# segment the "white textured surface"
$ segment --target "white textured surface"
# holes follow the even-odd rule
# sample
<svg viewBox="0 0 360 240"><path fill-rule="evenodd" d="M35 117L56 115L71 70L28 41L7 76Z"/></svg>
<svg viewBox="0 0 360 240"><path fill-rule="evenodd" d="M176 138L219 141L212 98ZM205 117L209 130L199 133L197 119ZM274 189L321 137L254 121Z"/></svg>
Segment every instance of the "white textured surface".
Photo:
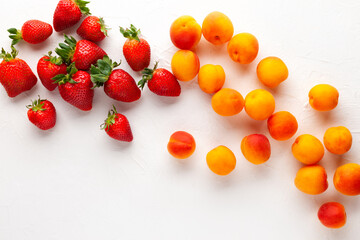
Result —
<svg viewBox="0 0 360 240"><path fill-rule="evenodd" d="M276 111L289 109L298 119L299 129L297 134L310 133L321 139L326 129L331 126L344 125L353 133L353 146L350 152L340 157L327 153L321 163L328 171L329 189L321 196L309 196L298 191L293 184L295 173L301 165L293 158L290 147L294 139L284 142L277 142L271 139L273 157L263 166L253 166L242 157L239 145L243 136L253 133L264 133L269 137L265 122L252 121L244 112L234 117L225 118L215 115L210 104L210 97L198 88L196 80L182 84L182 95L177 99L162 98L153 94L146 88L140 101L130 104L115 102L106 96L101 88L96 90L92 112L82 112L63 101L57 91L48 92L39 82L34 89L13 99L8 98L3 88L0 88L0 138L1 146L0 169L0 238L5 240L146 239L330 239L354 240L360 236L360 197L346 197L335 191L331 180L336 166L349 162L359 162L360 148L360 83L360 2L356 0L298 1L175 1L171 0L141 1L92 0L89 6L93 14L102 16L111 28L110 37L100 44L113 59L123 59L122 69L130 70L122 55L123 38L118 31L118 26L127 26L131 23L140 28L152 47L152 61L159 60L162 67L170 68L171 57L176 50L169 38L169 27L174 19L185 14L191 15L200 23L209 12L216 10L226 13L234 23L236 33L251 32L259 39L260 52L254 63L244 67L232 62L226 53L226 47L213 47L203 39L197 50L202 65L208 63L222 64L227 75L225 86L237 89L244 96L253 89L262 87L256 78L256 65L264 57L271 55L279 56L287 63L290 73L288 80L272 92L276 99ZM20 28L24 21L35 18L52 23L52 17L57 1L20 0L16 1L1 1L2 17L0 46L10 49L6 29L12 27ZM40 131L28 121L25 106L39 94L54 103L58 113L57 126L48 132ZM131 144L114 141L98 128L113 103L129 118L135 139ZM330 83L340 91L339 106L331 113L316 113L307 103L308 90L317 83ZM216 176L206 167L205 156L208 151L222 143L234 151L238 161L235 171L227 177ZM175 130L185 130L193 134L197 142L197 150L190 159L180 162L169 156L165 147L169 137ZM317 209L324 201L338 201L344 204L348 215L348 224L340 230L325 229L317 219ZM55 33L45 44L33 46L23 43L19 44L20 56L35 70L39 58L63 39L61 34ZM140 75L129 71L138 80Z"/></svg>

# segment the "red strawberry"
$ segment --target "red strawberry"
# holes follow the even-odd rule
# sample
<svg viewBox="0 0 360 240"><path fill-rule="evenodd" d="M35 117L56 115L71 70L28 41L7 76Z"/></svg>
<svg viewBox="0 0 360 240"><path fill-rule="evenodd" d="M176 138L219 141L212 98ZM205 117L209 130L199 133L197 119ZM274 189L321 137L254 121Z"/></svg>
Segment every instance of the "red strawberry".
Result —
<svg viewBox="0 0 360 240"><path fill-rule="evenodd" d="M123 53L127 61L131 68L135 71L140 71L149 66L150 60L151 50L150 52L150 47L147 41L142 38L139 38L140 32L141 31L137 29L131 24L130 30L129 28L125 30L121 27L120 26L120 31L123 35L124 37L128 38L125 43L123 47Z"/></svg>
<svg viewBox="0 0 360 240"><path fill-rule="evenodd" d="M29 20L24 23L20 31L15 28L11 28L7 30L10 34L9 38L13 39L12 44L13 45L17 44L21 39L31 44L37 44L42 42L49 38L52 34L53 30L51 25L45 22L37 20Z"/></svg>
<svg viewBox="0 0 360 240"><path fill-rule="evenodd" d="M90 75L86 72L82 71L78 71L74 65L75 64L71 64L67 69L68 75L61 74L54 77L53 80L59 84L59 92L63 99L72 105L84 111L88 111L92 109L92 103L94 94L94 90L92 89L93 85Z"/></svg>
<svg viewBox="0 0 360 240"><path fill-rule="evenodd" d="M60 74L67 74L66 68L67 68L66 64L63 63L61 58L53 56L51 56L52 52L50 51L48 56L44 56L38 61L37 68L37 72L40 79L42 83L49 91L53 91L58 85L52 80L52 78Z"/></svg>
<svg viewBox="0 0 360 240"><path fill-rule="evenodd" d="M55 52L68 64L74 62L77 69L86 71L90 69L91 65L96 63L98 59L102 59L107 53L97 45L91 41L85 40L76 41L76 39L70 36L64 35L66 44L62 43L59 44L59 48L56 48Z"/></svg>
<svg viewBox="0 0 360 240"><path fill-rule="evenodd" d="M105 121L101 126L102 129L105 129L106 133L111 137L117 140L122 141L131 142L133 139L132 131L131 130L130 125L127 118L124 115L117 113L115 106L113 106L113 109L109 111L108 116L108 117Z"/></svg>
<svg viewBox="0 0 360 240"><path fill-rule="evenodd" d="M142 81L141 79L138 84L142 90L146 83L147 83L150 90L156 94L162 96L173 96L171 97L179 96L181 92L181 88L179 82L171 72L163 68L158 68L157 70L157 64L159 63L156 63L153 69L146 68L143 72L142 71L143 75Z"/></svg>
<svg viewBox="0 0 360 240"><path fill-rule="evenodd" d="M88 17L84 19L84 20L80 26L77 30L77 34L83 38L90 41L97 42L102 41L107 35L107 31L109 30L105 24L103 18L99 18L95 16L88 16Z"/></svg>
<svg viewBox="0 0 360 240"><path fill-rule="evenodd" d="M4 48L0 54L0 58L4 59L0 64L0 82L4 87L9 97L15 97L21 93L25 91L29 90L37 83L37 78L34 74L31 69L25 61L16 57L19 52L11 45L12 50L11 54L5 52Z"/></svg>
<svg viewBox="0 0 360 240"><path fill-rule="evenodd" d="M54 127L56 122L56 111L54 105L49 101L45 99L40 99L39 95L39 99L32 102L32 104L27 106L28 110L27 114L30 121L31 122L39 128L43 130L47 130Z"/></svg>
<svg viewBox="0 0 360 240"><path fill-rule="evenodd" d="M104 86L104 90L107 95L112 98L119 101L128 102L132 102L138 100L141 96L141 92L132 76L122 69L112 70L116 67L121 65L115 62L113 63L111 59L106 55L102 60L97 60L97 67L93 66L91 68L91 79L95 86L96 87Z"/></svg>
<svg viewBox="0 0 360 240"><path fill-rule="evenodd" d="M64 30L75 25L78 21L79 22L83 14L86 15L90 15L90 10L86 6L89 2L82 0L60 0L55 10L53 18L53 24L55 31L59 32Z"/></svg>

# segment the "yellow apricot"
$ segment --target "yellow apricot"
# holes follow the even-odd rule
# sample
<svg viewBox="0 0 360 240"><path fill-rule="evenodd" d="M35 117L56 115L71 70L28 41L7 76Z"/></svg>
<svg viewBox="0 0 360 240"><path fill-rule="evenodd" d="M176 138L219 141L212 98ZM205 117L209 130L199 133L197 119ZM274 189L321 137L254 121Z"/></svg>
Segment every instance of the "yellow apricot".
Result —
<svg viewBox="0 0 360 240"><path fill-rule="evenodd" d="M215 45L220 45L225 43L229 41L233 35L234 31L233 25L230 19L224 14L220 12L215 11L207 15L204 20L202 26L202 32L205 39L211 43Z"/></svg>
<svg viewBox="0 0 360 240"><path fill-rule="evenodd" d="M330 128L325 132L323 141L325 146L328 151L334 154L343 154L349 151L352 145L352 137L351 133L347 128L342 126L337 126L339 127L332 127Z"/></svg>
<svg viewBox="0 0 360 240"><path fill-rule="evenodd" d="M294 156L296 159L304 164L308 165L315 164L321 160L323 158L324 154L324 147L320 140L319 140L315 137L309 134L304 134L299 136L298 136L292 146L292 152Z"/></svg>
<svg viewBox="0 0 360 240"><path fill-rule="evenodd" d="M211 102L213 108L215 112L222 116L231 116L239 113L242 111L244 104L244 100L241 94L237 91L233 89L227 88L223 88L213 95Z"/></svg>
<svg viewBox="0 0 360 240"><path fill-rule="evenodd" d="M257 75L259 80L266 86L270 88L274 88L278 86L279 84L287 79L288 75L288 69L284 62L279 58L277 57L268 57L263 59L259 62L259 63L257 67Z"/></svg>
<svg viewBox="0 0 360 240"><path fill-rule="evenodd" d="M200 65L199 59L197 55L193 52L189 50L179 50L174 54L172 59L171 64L172 71L176 78L181 81L189 81L196 77L199 71Z"/></svg>
<svg viewBox="0 0 360 240"><path fill-rule="evenodd" d="M229 41L227 48L228 53L232 60L241 64L248 64L252 62L256 57L258 53L259 47L258 40L252 34L248 33L240 33L236 35Z"/></svg>
<svg viewBox="0 0 360 240"><path fill-rule="evenodd" d="M275 140L282 141L287 140L293 136L297 131L298 127L298 124L296 119L290 112L284 111L280 111L275 113L270 116L267 122L268 129L270 134Z"/></svg>
<svg viewBox="0 0 360 240"><path fill-rule="evenodd" d="M236 165L236 158L233 152L228 148L224 146L219 146L208 152L208 153L206 157L207 164L210 170L219 175L227 175L233 171Z"/></svg>
<svg viewBox="0 0 360 240"><path fill-rule="evenodd" d="M191 50L192 49L197 45L201 38L202 33L201 28L201 27L196 21L193 17L185 15L176 19L172 24L170 28L170 36L171 40L175 46L181 49L187 50Z"/></svg>
<svg viewBox="0 0 360 240"><path fill-rule="evenodd" d="M200 68L198 75L198 82L200 89L206 93L214 93L220 90L224 84L225 80L225 73L222 67L219 65L206 64Z"/></svg>
<svg viewBox="0 0 360 240"><path fill-rule="evenodd" d="M269 118L273 113L275 109L275 100L272 94L269 92L263 89L256 89L247 94L245 98L245 110L248 115L252 118L256 120L265 120Z"/></svg>
<svg viewBox="0 0 360 240"><path fill-rule="evenodd" d="M270 158L271 152L271 148L270 143L268 139L265 135L261 134L252 134L243 138L242 142L241 143L241 150L245 158L250 162L257 165L257 164L261 164L265 162Z"/></svg>
<svg viewBox="0 0 360 240"><path fill-rule="evenodd" d="M330 85L326 84L319 84L315 86L309 91L309 102L312 107L316 110L321 111L329 111L333 109L337 106L338 103L339 93L336 88Z"/></svg>
<svg viewBox="0 0 360 240"><path fill-rule="evenodd" d="M303 167L297 172L296 177L294 182L296 187L301 191L308 194L315 195L323 193L328 188L327 175L325 170L322 166L318 165L311 165Z"/></svg>

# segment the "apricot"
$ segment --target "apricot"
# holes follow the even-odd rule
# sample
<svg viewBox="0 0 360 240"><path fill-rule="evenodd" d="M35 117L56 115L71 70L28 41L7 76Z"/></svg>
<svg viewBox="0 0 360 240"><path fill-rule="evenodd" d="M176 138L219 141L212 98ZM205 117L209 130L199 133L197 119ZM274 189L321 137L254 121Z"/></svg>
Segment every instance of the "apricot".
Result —
<svg viewBox="0 0 360 240"><path fill-rule="evenodd" d="M327 129L324 135L323 141L325 146L328 151L334 154L343 154L349 151L352 145L352 137L351 133L347 128L342 126L337 126L339 127L332 127Z"/></svg>
<svg viewBox="0 0 360 240"><path fill-rule="evenodd" d="M303 167L297 172L294 183L296 187L301 191L308 194L315 195L323 193L328 188L327 175L325 170L322 166L318 165L311 165Z"/></svg>
<svg viewBox="0 0 360 240"><path fill-rule="evenodd" d="M193 52L189 50L179 50L174 54L172 59L171 64L172 71L176 78L181 81L189 81L196 77L199 71L200 66L200 62L198 56Z"/></svg>
<svg viewBox="0 0 360 240"><path fill-rule="evenodd" d="M259 63L257 67L257 76L261 83L270 88L274 88L284 81L288 78L288 69L284 62L279 58L277 57L269 57L262 59Z"/></svg>
<svg viewBox="0 0 360 240"><path fill-rule="evenodd" d="M270 143L268 139L265 135L259 134L254 134L246 136L242 139L241 146L241 150L245 158L250 162L254 164L261 164L265 162L270 158L271 152L271 148Z"/></svg>
<svg viewBox="0 0 360 240"><path fill-rule="evenodd" d="M196 145L195 141L192 135L184 131L177 131L171 135L170 139L167 146L168 152L174 157L180 159L184 159L190 157L193 153L195 151Z"/></svg>
<svg viewBox="0 0 360 240"><path fill-rule="evenodd" d="M210 170L215 173L219 175L227 175L233 171L236 165L236 158L234 154L230 149L222 145L215 148L209 152L208 153L206 157L207 164Z"/></svg>
<svg viewBox="0 0 360 240"><path fill-rule="evenodd" d="M205 92L210 94L214 93L218 91L223 87L225 80L225 73L223 68L219 65L206 64L200 68L198 75L198 83L201 90Z"/></svg>
<svg viewBox="0 0 360 240"><path fill-rule="evenodd" d="M241 94L237 91L233 89L227 88L223 88L213 95L211 102L212 106L212 107L216 113L222 116L230 116L235 115L241 112L243 108L244 104L244 100Z"/></svg>
<svg viewBox="0 0 360 240"><path fill-rule="evenodd" d="M338 103L339 93L336 88L330 85L326 84L319 84L315 86L309 91L309 102L312 107L316 110L321 111L329 111L333 109L337 106Z"/></svg>
<svg viewBox="0 0 360 240"><path fill-rule="evenodd" d="M248 33L240 33L236 35L229 41L227 48L228 53L232 60L241 64L248 64L252 62L256 57L258 53L259 47L258 40L252 34Z"/></svg>
<svg viewBox="0 0 360 240"><path fill-rule="evenodd" d="M319 208L318 213L318 217L321 223L325 226L329 228L340 228L345 225L347 217L346 214L345 209L343 205L337 202L328 202L326 203L325 203Z"/></svg>
<svg viewBox="0 0 360 240"><path fill-rule="evenodd" d="M287 140L293 136L297 131L298 127L298 124L296 118L290 113L286 111L280 111L271 115L267 122L267 126L271 136L276 140L281 141Z"/></svg>
<svg viewBox="0 0 360 240"><path fill-rule="evenodd" d="M351 196L355 196L360 194L360 165L355 163L349 163L341 166L336 169L333 180L335 188L340 192L345 195Z"/></svg>
<svg viewBox="0 0 360 240"><path fill-rule="evenodd" d="M256 89L247 94L245 98L245 110L248 115L253 119L258 120L265 120L269 118L273 113L275 109L275 100L272 94L269 92L265 90L261 89Z"/></svg>
<svg viewBox="0 0 360 240"><path fill-rule="evenodd" d="M201 27L196 21L193 17L185 15L176 19L172 24L170 28L170 37L173 44L178 48L186 50L190 50L192 49L197 45L201 38L202 33L201 28Z"/></svg>
<svg viewBox="0 0 360 240"><path fill-rule="evenodd" d="M308 165L316 164L318 162L323 158L324 154L324 147L320 140L319 140L315 137L309 134L305 134L298 136L292 146L292 152L295 158L302 163Z"/></svg>
<svg viewBox="0 0 360 240"><path fill-rule="evenodd" d="M220 12L216 11L214 11L206 16L203 22L202 27L202 33L205 39L211 43L215 45L220 45L225 43L229 41L233 35L234 31L234 28L232 23L230 19L224 14Z"/></svg>

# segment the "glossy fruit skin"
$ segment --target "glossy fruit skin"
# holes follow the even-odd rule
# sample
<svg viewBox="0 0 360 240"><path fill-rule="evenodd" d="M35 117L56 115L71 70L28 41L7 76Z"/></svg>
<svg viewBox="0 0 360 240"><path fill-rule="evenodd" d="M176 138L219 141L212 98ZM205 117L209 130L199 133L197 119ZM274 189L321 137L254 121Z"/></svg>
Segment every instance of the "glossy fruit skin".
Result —
<svg viewBox="0 0 360 240"><path fill-rule="evenodd" d="M170 28L170 37L172 42L176 47L181 49L190 50L196 47L200 40L202 35L201 28L201 27L192 16L185 15L176 19L172 24Z"/></svg>
<svg viewBox="0 0 360 240"><path fill-rule="evenodd" d="M180 95L181 93L181 87L179 83L173 74L169 71L163 68L159 68L154 71L152 79L148 81L148 86L150 90L151 91L156 94L161 96L176 97Z"/></svg>
<svg viewBox="0 0 360 240"><path fill-rule="evenodd" d="M327 202L320 207L318 211L318 217L321 223L325 226L329 228L339 228L343 227L346 223L346 218L347 218L345 209L343 205L337 202Z"/></svg>
<svg viewBox="0 0 360 240"><path fill-rule="evenodd" d="M90 41L86 40L81 40L76 43L76 45L75 52L72 59L72 62L75 62L75 65L77 69L86 71L90 69L91 65L96 63L98 59L102 59L107 54L104 50L94 43Z"/></svg>
<svg viewBox="0 0 360 240"><path fill-rule="evenodd" d="M98 42L103 40L106 36L102 31L101 28L100 20L98 17L94 16L88 16L88 17L84 19L84 20L77 30L77 34L83 38L90 41L94 42Z"/></svg>
<svg viewBox="0 0 360 240"><path fill-rule="evenodd" d="M78 22L79 22L82 16L82 13L80 9L76 3L72 0L60 0L55 10L53 18L53 25L56 32L59 32L64 30L73 26Z"/></svg>
<svg viewBox="0 0 360 240"><path fill-rule="evenodd" d="M56 123L56 111L54 106L49 100L40 101L42 105L43 104L42 108L46 110L41 111L43 110L34 111L31 109L28 110L27 114L30 121L31 122L36 126L42 130L46 130L50 129L54 127Z"/></svg>
<svg viewBox="0 0 360 240"><path fill-rule="evenodd" d="M123 47L123 53L127 62L134 72L135 71L140 71L144 69L149 66L150 62L151 52L150 46L146 40L142 38L139 38L140 42L134 39L130 40L131 39L127 39Z"/></svg>
<svg viewBox="0 0 360 240"><path fill-rule="evenodd" d="M112 138L121 141L131 142L133 139L133 137L130 125L128 119L123 115L119 113L116 113L115 116L115 122L111 125L107 126L105 129L106 133Z"/></svg>
<svg viewBox="0 0 360 240"><path fill-rule="evenodd" d="M108 79L105 83L104 86L104 90L107 95L112 98L119 101L126 102L132 102L138 100L141 96L141 91L138 87L135 81L131 75L125 71L121 69L116 69L118 70L113 70Z"/></svg>
<svg viewBox="0 0 360 240"><path fill-rule="evenodd" d="M68 82L64 84L59 85L59 90L60 94L65 101L78 108L84 111L88 111L92 109L92 102L94 94L94 90L92 89L93 85L90 75L86 72L82 71L78 71L71 77L76 83L72 83Z"/></svg>
<svg viewBox="0 0 360 240"><path fill-rule="evenodd" d="M49 38L52 34L53 33L53 29L51 25L45 22L37 20L29 20L24 23L21 30L23 40L31 44L37 44L42 42Z"/></svg>
<svg viewBox="0 0 360 240"><path fill-rule="evenodd" d="M175 131L170 137L167 147L169 153L174 157L178 159L185 159L191 156L194 152L196 148L196 143L194 137L190 134L184 131Z"/></svg>
<svg viewBox="0 0 360 240"><path fill-rule="evenodd" d="M47 56L45 56L39 59L37 66L37 72L40 80L46 89L50 90L48 91L53 91L59 85L53 82L55 81L51 79L59 74L65 74L67 73L66 68L67 68L66 64L57 65L49 61L45 61L51 59Z"/></svg>
<svg viewBox="0 0 360 240"><path fill-rule="evenodd" d="M30 90L37 82L37 78L34 74L31 69L25 61L18 58L7 61L3 60L0 64L0 82L4 87L9 97L15 97L21 93Z"/></svg>

